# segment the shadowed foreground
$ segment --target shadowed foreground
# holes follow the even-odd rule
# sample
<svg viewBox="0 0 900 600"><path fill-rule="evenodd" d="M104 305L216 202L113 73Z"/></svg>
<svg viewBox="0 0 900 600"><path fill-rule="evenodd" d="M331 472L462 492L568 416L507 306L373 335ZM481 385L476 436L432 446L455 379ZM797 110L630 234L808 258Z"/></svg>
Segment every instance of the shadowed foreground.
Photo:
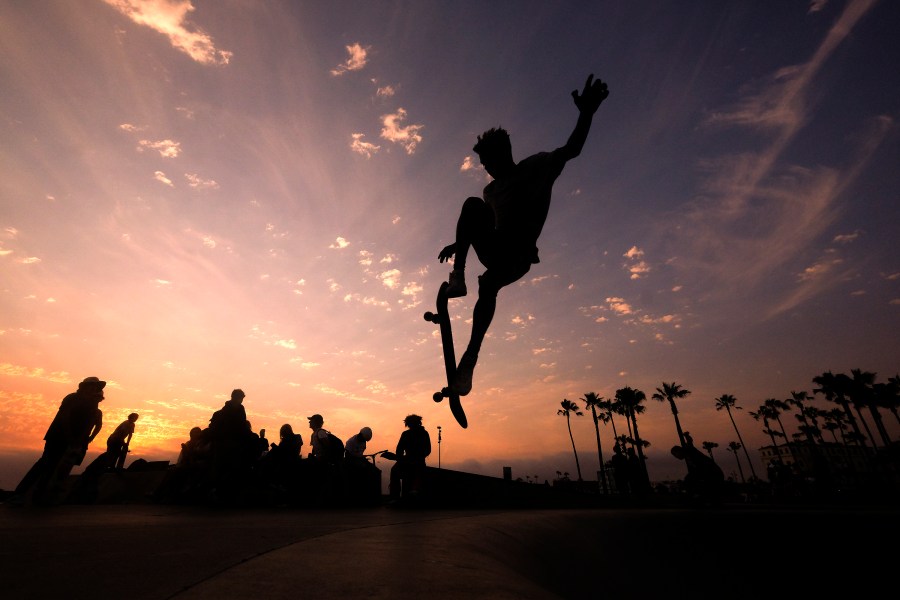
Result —
<svg viewBox="0 0 900 600"><path fill-rule="evenodd" d="M0 556L4 598L128 598L132 599L193 598L586 598L755 598L822 595L829 598L872 594L888 581L891 556L878 541L897 539L900 522L897 508L773 508L728 507L712 510L650 508L551 510L407 510L386 508L329 510L269 509L230 511L193 507L146 505L105 505L28 509L0 506Z"/></svg>

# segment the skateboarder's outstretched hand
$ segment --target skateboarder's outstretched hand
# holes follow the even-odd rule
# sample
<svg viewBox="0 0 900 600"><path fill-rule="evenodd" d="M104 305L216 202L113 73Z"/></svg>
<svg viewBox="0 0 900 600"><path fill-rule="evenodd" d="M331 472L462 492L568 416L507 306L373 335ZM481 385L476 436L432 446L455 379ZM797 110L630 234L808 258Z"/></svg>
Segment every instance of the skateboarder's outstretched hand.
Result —
<svg viewBox="0 0 900 600"><path fill-rule="evenodd" d="M599 79L593 82L593 74L590 74L587 79L583 90L579 96L578 90L573 90L572 95L575 103L580 112L584 113L593 114L599 107L609 94L608 88L606 83Z"/></svg>
<svg viewBox="0 0 900 600"><path fill-rule="evenodd" d="M455 254L456 250L456 243L449 245L442 249L439 255L439 262L444 263L442 262L448 261Z"/></svg>

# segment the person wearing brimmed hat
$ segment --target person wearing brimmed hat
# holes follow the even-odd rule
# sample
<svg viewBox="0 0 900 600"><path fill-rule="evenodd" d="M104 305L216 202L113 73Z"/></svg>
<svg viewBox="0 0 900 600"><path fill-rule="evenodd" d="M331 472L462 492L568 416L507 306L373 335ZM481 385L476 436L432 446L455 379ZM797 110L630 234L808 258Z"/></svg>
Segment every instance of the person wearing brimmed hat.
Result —
<svg viewBox="0 0 900 600"><path fill-rule="evenodd" d="M67 476L73 465L80 465L90 444L102 428L102 412L99 408L99 404L104 398L105 382L96 377L87 377L78 384L78 390L65 396L44 437L45 445L42 455L24 477L16 488L15 493L23 502L30 491L35 502L42 503L50 500L51 487L58 487L62 479Z"/></svg>

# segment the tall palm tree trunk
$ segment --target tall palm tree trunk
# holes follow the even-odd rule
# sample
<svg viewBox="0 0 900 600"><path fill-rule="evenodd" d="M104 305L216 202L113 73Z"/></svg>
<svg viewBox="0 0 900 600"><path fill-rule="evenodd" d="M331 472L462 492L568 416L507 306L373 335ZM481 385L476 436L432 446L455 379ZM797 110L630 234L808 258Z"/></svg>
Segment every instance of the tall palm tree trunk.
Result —
<svg viewBox="0 0 900 600"><path fill-rule="evenodd" d="M568 431L570 436L570 440L572 445L573 451L575 457L577 473L578 473L578 481L581 482L582 481L582 477L579 460L576 448L574 443L574 439L571 428L570 418L568 414L566 414Z"/></svg>
<svg viewBox="0 0 900 600"><path fill-rule="evenodd" d="M757 479L756 473L747 448L737 427L734 419L730 409L726 405L726 410L738 437L738 439L741 444L746 456L751 472L753 478Z"/></svg>
<svg viewBox="0 0 900 600"><path fill-rule="evenodd" d="M595 427L596 439L597 444L600 469L600 475L604 494L608 494L608 488L604 463L602 452L599 430L599 424L595 406L591 405L591 410Z"/></svg>
<svg viewBox="0 0 900 600"><path fill-rule="evenodd" d="M742 483L746 483L746 482L742 468L737 451L736 449L733 451L736 461L741 479Z"/></svg>

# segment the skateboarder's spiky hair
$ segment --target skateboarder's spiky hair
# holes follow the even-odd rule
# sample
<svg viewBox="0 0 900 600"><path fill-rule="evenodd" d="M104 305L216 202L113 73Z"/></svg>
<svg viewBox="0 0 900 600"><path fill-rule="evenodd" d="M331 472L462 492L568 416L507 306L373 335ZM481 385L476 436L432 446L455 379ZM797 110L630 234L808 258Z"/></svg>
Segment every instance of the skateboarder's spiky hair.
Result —
<svg viewBox="0 0 900 600"><path fill-rule="evenodd" d="M496 128L492 128L485 132L477 138L477 142L472 150L481 156L486 154L489 155L496 155L500 154L511 153L511 146L509 134L505 129L500 127Z"/></svg>

